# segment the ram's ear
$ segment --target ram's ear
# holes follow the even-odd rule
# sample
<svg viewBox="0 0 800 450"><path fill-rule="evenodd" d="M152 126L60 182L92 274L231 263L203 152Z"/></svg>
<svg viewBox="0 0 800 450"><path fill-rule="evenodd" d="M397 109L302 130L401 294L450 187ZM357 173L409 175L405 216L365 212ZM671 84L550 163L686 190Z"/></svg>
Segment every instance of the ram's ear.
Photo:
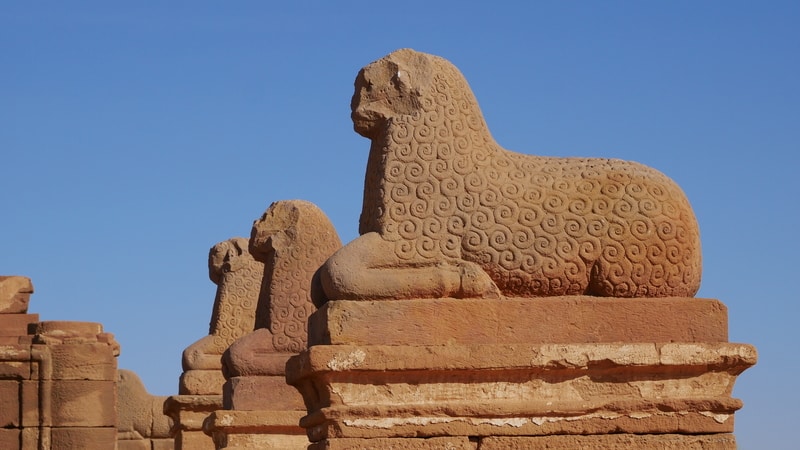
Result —
<svg viewBox="0 0 800 450"><path fill-rule="evenodd" d="M228 250L229 244L226 240L213 246L210 250L208 259L209 279L215 284L220 284L226 257Z"/></svg>

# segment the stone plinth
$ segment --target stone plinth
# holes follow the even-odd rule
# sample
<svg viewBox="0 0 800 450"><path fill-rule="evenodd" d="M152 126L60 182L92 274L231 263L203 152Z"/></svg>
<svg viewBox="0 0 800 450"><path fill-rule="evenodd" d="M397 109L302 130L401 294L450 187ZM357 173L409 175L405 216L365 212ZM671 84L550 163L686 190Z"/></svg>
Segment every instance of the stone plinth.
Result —
<svg viewBox="0 0 800 450"><path fill-rule="evenodd" d="M203 422L213 412L222 408L222 395L178 395L168 397L164 404L164 413L173 419L173 424L170 434L175 440L174 449L209 450L215 450L214 442L203 432Z"/></svg>
<svg viewBox="0 0 800 450"><path fill-rule="evenodd" d="M643 435L622 434L592 435L591 436L571 435L532 437L489 437L481 440L481 450L540 450L563 449L599 450L614 449L663 450L697 450L720 449L736 449L735 437L731 434L689 435L677 434Z"/></svg>
<svg viewBox="0 0 800 450"><path fill-rule="evenodd" d="M730 396L737 376L757 361L753 346L728 343L725 308L719 301L695 299L603 299L580 297L557 297L545 299L468 300L464 299L409 300L393 302L330 301L311 318L313 346L287 363L287 381L302 392L309 412L301 421L316 449L381 448L447 448L429 438L461 438L445 444L456 447L479 441L482 448L629 448L704 448L712 442L720 448L734 448L733 415L743 404ZM663 435L673 446L659 447ZM619 433L638 436L614 437Z"/></svg>
<svg viewBox="0 0 800 450"><path fill-rule="evenodd" d="M310 318L309 345L363 344L368 345L426 345L451 342L470 344L631 342L728 342L727 308L718 300L693 298L631 299L576 296L538 298L505 298L501 300L467 299L422 299L410 301L336 301L327 303Z"/></svg>
<svg viewBox="0 0 800 450"><path fill-rule="evenodd" d="M304 429L298 425L301 418L306 414L302 411L277 410L273 411L218 410L206 420L206 431L213 436L217 448L230 450L239 449L306 449L309 443Z"/></svg>

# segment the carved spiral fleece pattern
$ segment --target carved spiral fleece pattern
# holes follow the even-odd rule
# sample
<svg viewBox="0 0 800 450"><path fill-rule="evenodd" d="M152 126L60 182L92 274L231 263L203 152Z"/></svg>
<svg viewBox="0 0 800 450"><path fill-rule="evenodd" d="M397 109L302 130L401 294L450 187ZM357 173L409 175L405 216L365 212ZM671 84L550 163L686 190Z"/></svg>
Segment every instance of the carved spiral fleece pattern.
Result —
<svg viewBox="0 0 800 450"><path fill-rule="evenodd" d="M518 154L502 149L492 139L473 94L459 71L447 61L431 56L431 66L437 68L429 89L420 93L419 109L411 114L390 117L384 134L374 139L368 165L360 232L376 231L393 243L398 259L412 261L451 258L475 262L483 268L505 295L542 296L582 294L623 297L693 296L699 287L701 267L699 233L691 207L679 187L660 172L637 163L609 159L553 158Z"/></svg>
<svg viewBox="0 0 800 450"><path fill-rule="evenodd" d="M212 278L218 285L209 334L213 336L210 354L221 354L237 339L253 331L255 322L255 313L261 289L264 272L264 264L254 259L248 251L248 240L243 238L234 238L215 245L211 250L209 258L209 267Z"/></svg>
<svg viewBox="0 0 800 450"><path fill-rule="evenodd" d="M315 309L310 296L311 279L321 262L317 263L315 267L309 267L301 263L305 261L315 260L314 249L308 246L290 248L286 254L276 255L272 281L270 285L270 328L273 334L273 346L279 351L298 353L306 348L307 340L307 319Z"/></svg>
<svg viewBox="0 0 800 450"><path fill-rule="evenodd" d="M280 352L298 353L306 348L308 331L307 326L309 316L315 309L311 296L312 279L319 268L342 244L332 224L324 213L312 203L298 200L274 202L262 218L268 228L275 229L275 233L281 236L271 238L270 248L266 253L266 258L259 258L266 263L265 272L268 282L269 328L273 335L273 347ZM282 224L274 227L270 222Z"/></svg>

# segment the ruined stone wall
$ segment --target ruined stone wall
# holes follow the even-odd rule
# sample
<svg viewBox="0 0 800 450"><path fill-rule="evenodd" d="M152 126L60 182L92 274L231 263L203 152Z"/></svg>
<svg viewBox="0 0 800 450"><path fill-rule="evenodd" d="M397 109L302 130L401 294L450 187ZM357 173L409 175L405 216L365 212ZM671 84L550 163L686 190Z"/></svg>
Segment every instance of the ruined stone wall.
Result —
<svg viewBox="0 0 800 450"><path fill-rule="evenodd" d="M117 358L121 349L111 333L104 332L101 324L88 322L48 321L40 322L38 314L28 314L27 310L33 286L29 278L14 276L8 277L0 276L0 448L4 450L53 450L69 449L104 450L116 448L120 450L172 450L173 441L168 434L170 419L162 413L164 398L149 395L134 372L117 370Z"/></svg>

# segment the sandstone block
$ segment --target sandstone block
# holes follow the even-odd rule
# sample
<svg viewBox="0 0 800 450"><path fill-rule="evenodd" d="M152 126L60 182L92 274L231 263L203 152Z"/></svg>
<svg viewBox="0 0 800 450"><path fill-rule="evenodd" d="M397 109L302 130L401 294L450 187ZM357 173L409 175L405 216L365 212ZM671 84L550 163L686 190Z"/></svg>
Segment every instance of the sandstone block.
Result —
<svg viewBox="0 0 800 450"><path fill-rule="evenodd" d="M215 450L216 447L212 439L201 431L188 431L184 430L184 431L179 432L175 438L175 449L194 450Z"/></svg>
<svg viewBox="0 0 800 450"><path fill-rule="evenodd" d="M444 436L537 436L564 434L591 434L730 433L733 429L733 413L741 407L741 401L729 397L737 375L756 362L755 350L749 345L722 343L666 343L601 343L593 344L535 344L404 346L315 346L287 362L287 381L301 390L310 413L300 421L312 442L333 438L425 437Z"/></svg>
<svg viewBox="0 0 800 450"><path fill-rule="evenodd" d="M254 411L218 410L210 415L204 426L205 433L213 436L218 448L305 449L308 445L308 440L304 429L299 426L300 419L305 413L301 411Z"/></svg>
<svg viewBox="0 0 800 450"><path fill-rule="evenodd" d="M114 449L116 445L116 428L112 427L83 427L67 428L55 427L51 429L51 444L53 449L71 449L94 450L103 450Z"/></svg>
<svg viewBox="0 0 800 450"><path fill-rule="evenodd" d="M104 343L83 342L74 344L70 343L49 345L48 349L51 355L52 367L51 377L55 380L83 380L112 381L117 379L117 372L116 357L114 353L114 348Z"/></svg>
<svg viewBox="0 0 800 450"><path fill-rule="evenodd" d="M116 408L116 381L67 380L65 381L42 381L50 392L50 425L54 427L114 427L114 435L116 436L117 415Z"/></svg>
<svg viewBox="0 0 800 450"><path fill-rule="evenodd" d="M441 343L477 344L644 342L727 342L727 309L719 300L690 298L631 299L569 296L565 297L484 299L414 299L401 302L340 300L328 302L310 317L310 345L326 344L379 345L427 345Z"/></svg>
<svg viewBox="0 0 800 450"><path fill-rule="evenodd" d="M33 334L33 343L39 346L50 346L68 344L105 344L110 350L110 355L114 357L119 356L120 346L111 333L103 332L102 324L91 322L59 321L43 321L31 326L31 334ZM111 369L109 379L114 380L116 376L116 371ZM70 378L68 365L55 370L66 369L66 376ZM68 360L74 355L67 355ZM52 351L48 347L46 352Z"/></svg>
<svg viewBox="0 0 800 450"><path fill-rule="evenodd" d="M140 439L135 440L118 440L116 450L151 450L151 445L150 440Z"/></svg>
<svg viewBox="0 0 800 450"><path fill-rule="evenodd" d="M309 445L307 437L303 434L298 435L270 433L268 434L261 433L259 434L234 434L226 435L220 442L217 448L223 448L229 450L244 450L248 449L271 450L306 450Z"/></svg>
<svg viewBox="0 0 800 450"><path fill-rule="evenodd" d="M51 431L50 427L43 426L39 427L35 426L22 428L21 433L22 450L39 450L42 448L51 448Z"/></svg>
<svg viewBox="0 0 800 450"><path fill-rule="evenodd" d="M0 379L8 379L25 380L32 377L32 368L31 357L30 346L15 344L10 344L6 345L0 345Z"/></svg>
<svg viewBox="0 0 800 450"><path fill-rule="evenodd" d="M541 450L564 449L601 450L626 450L630 449L645 450L733 450L737 448L733 434L722 434L691 435L675 434L644 435L622 434L590 435L587 436L573 435L530 437L485 437L480 440L480 450Z"/></svg>
<svg viewBox="0 0 800 450"><path fill-rule="evenodd" d="M173 439L152 439L151 442L152 450L175 450L175 444Z"/></svg>
<svg viewBox="0 0 800 450"><path fill-rule="evenodd" d="M0 428L6 428L19 427L21 424L21 407L20 403L21 397L21 382L14 380L0 380Z"/></svg>
<svg viewBox="0 0 800 450"><path fill-rule="evenodd" d="M303 411L262 410L257 411L217 410L210 415L204 427L205 431L210 434L221 431L232 433L241 433L259 430L270 430L285 434L305 434L298 422L304 415Z"/></svg>
<svg viewBox="0 0 800 450"><path fill-rule="evenodd" d="M476 442L472 442L465 436L459 437L410 438L384 438L362 439L345 438L339 439L329 439L314 443L307 450L477 450L478 446Z"/></svg>
<svg viewBox="0 0 800 450"><path fill-rule="evenodd" d="M32 334L45 335L62 341L75 341L82 342L82 338L90 341L95 340L99 334L103 333L103 329L102 324L94 322L62 321L45 321L37 323Z"/></svg>
<svg viewBox="0 0 800 450"><path fill-rule="evenodd" d="M38 322L39 320L39 314L28 314L18 313L14 314L10 313L0 314L0 336L4 337L11 336L24 336L28 334L29 326Z"/></svg>
<svg viewBox="0 0 800 450"><path fill-rule="evenodd" d="M29 305L30 296L34 291L32 282L28 277L16 276L0 276L0 314L19 313L26 313Z"/></svg>
<svg viewBox="0 0 800 450"><path fill-rule="evenodd" d="M204 429L209 433L220 430L234 430L232 431L252 430L256 428L271 429L280 431L284 434L303 433L302 429L299 426L299 421L304 415L304 411L263 410L253 411L226 410L220 409L213 412L206 423Z"/></svg>
<svg viewBox="0 0 800 450"><path fill-rule="evenodd" d="M279 376L258 376L236 377L230 378L225 384L224 409L247 411L263 411L268 410L279 411L306 410L302 397L295 388L287 384L284 375Z"/></svg>
<svg viewBox="0 0 800 450"><path fill-rule="evenodd" d="M182 395L222 395L222 387L226 380L220 368L216 370L191 370L183 372L180 378L179 385L179 393Z"/></svg>
<svg viewBox="0 0 800 450"><path fill-rule="evenodd" d="M44 412L44 418L40 407L40 393L44 393L46 397L50 391L47 390L48 385L42 386L45 388L40 390L41 386L39 381L21 381L21 416L22 426L26 429L37 427L41 424L46 423L50 420L49 412Z"/></svg>
<svg viewBox="0 0 800 450"><path fill-rule="evenodd" d="M21 433L20 429L16 428L0 428L0 448L10 450L16 450L21 449Z"/></svg>

